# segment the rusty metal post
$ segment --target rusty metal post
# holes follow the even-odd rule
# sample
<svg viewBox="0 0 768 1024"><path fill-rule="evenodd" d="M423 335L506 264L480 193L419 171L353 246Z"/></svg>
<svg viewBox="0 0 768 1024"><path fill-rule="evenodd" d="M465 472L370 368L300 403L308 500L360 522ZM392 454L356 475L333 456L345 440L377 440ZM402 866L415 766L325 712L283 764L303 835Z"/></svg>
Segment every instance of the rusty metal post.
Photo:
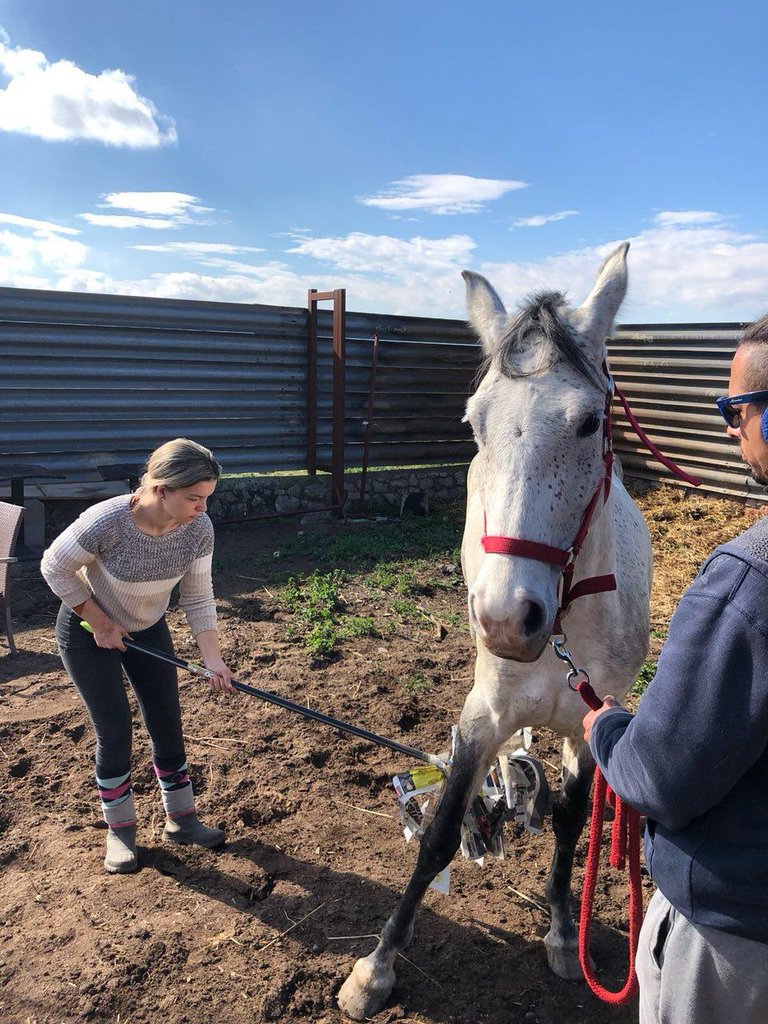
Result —
<svg viewBox="0 0 768 1024"><path fill-rule="evenodd" d="M344 515L345 405L345 348L346 326L346 298L345 289L336 289L331 292L319 292L314 289L308 289L308 378L307 401L307 470L313 476L318 468L317 455L317 303L321 301L332 301L332 450L331 467L332 497L339 516Z"/></svg>
<svg viewBox="0 0 768 1024"><path fill-rule="evenodd" d="M307 433L306 468L309 475L316 475L317 469L317 311L316 298L317 290L310 288L308 292L307 306L308 310L307 367L307 392L306 401Z"/></svg>
<svg viewBox="0 0 768 1024"><path fill-rule="evenodd" d="M334 289L333 294L333 412L332 435L332 483L334 498L338 505L338 514L343 516L344 504L345 416L345 342L346 326L345 289Z"/></svg>
<svg viewBox="0 0 768 1024"><path fill-rule="evenodd" d="M364 502L369 455L370 438L373 424L377 366L378 361L379 339L378 334L374 334L373 337L370 380L366 427L363 452L358 510L362 512Z"/></svg>

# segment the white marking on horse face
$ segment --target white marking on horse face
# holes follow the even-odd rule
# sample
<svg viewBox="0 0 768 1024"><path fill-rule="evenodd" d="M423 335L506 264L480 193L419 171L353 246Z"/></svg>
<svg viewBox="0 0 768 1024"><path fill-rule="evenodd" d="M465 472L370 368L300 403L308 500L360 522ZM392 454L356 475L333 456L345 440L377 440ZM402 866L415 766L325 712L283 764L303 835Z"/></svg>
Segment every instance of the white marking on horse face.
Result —
<svg viewBox="0 0 768 1024"><path fill-rule="evenodd" d="M479 449L477 484L480 502L469 505L468 516L485 514L488 534L515 537L567 550L574 541L584 512L602 476L602 421L605 397L569 367L560 366L513 380L491 369L466 407ZM469 603L471 626L492 653L526 662L537 658L550 634L556 612L560 574L557 567L529 558L491 554L471 559ZM594 432L580 437L580 431L596 425ZM531 361L540 357L532 350Z"/></svg>

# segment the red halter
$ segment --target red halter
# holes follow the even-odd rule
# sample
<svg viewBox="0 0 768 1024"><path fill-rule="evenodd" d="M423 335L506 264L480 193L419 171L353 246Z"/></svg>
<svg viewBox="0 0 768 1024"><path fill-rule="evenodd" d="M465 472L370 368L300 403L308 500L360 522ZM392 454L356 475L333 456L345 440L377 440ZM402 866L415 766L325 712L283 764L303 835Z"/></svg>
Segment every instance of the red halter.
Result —
<svg viewBox="0 0 768 1024"><path fill-rule="evenodd" d="M559 606L554 626L555 633L561 632L561 620L574 600L585 595L615 590L617 585L614 573L584 579L573 585L575 562L585 540L596 508L603 493L603 502L607 501L610 491L613 462L611 404L614 391L613 381L605 365L604 370L609 383L603 415L603 475L584 513L575 538L570 548L564 549L520 538L487 534L487 519L484 512L484 532L481 543L486 553L515 555L559 566L562 574L562 586Z"/></svg>
<svg viewBox="0 0 768 1024"><path fill-rule="evenodd" d="M554 625L554 633L562 633L561 620L574 600L586 595L616 590L616 580L613 573L584 579L573 585L574 564L586 538L602 490L604 494L603 502L607 501L610 491L613 461L611 404L614 393L620 399L629 423L641 441L654 457L679 478L694 486L700 486L701 480L679 468L673 461L663 455L643 431L632 412L624 395L611 377L606 361L602 368L608 382L603 421L603 476L584 514L574 542L568 550L518 538L488 535L486 517L484 512L484 532L481 542L486 553L516 555L560 566L563 580L560 602Z"/></svg>

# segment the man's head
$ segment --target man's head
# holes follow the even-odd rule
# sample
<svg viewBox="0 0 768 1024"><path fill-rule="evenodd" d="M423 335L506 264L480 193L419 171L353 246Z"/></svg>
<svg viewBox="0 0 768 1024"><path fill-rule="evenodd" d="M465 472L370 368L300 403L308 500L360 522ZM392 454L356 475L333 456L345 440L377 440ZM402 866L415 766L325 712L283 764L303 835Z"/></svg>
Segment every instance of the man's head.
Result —
<svg viewBox="0 0 768 1024"><path fill-rule="evenodd" d="M768 313L745 330L732 361L728 392L729 396L743 395L753 392L768 391ZM739 419L736 425L727 427L728 435L739 441L743 460L749 467L753 478L761 485L768 486L768 440L763 436L762 421L768 402L760 401L740 404L734 407L738 412Z"/></svg>

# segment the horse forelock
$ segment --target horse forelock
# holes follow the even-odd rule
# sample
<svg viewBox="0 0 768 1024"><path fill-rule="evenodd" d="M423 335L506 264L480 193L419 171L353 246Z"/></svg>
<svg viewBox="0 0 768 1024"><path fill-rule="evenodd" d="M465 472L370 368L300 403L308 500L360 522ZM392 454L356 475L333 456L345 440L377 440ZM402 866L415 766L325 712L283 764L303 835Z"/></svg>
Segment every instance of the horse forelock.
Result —
<svg viewBox="0 0 768 1024"><path fill-rule="evenodd" d="M577 340L576 332L566 317L567 303L563 293L555 291L541 291L532 295L513 317L509 320L500 344L481 369L481 377L494 365L504 377L518 378L551 368L563 361L586 380L601 390L606 387L601 375L591 363Z"/></svg>

